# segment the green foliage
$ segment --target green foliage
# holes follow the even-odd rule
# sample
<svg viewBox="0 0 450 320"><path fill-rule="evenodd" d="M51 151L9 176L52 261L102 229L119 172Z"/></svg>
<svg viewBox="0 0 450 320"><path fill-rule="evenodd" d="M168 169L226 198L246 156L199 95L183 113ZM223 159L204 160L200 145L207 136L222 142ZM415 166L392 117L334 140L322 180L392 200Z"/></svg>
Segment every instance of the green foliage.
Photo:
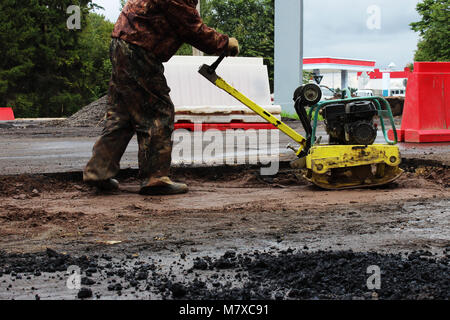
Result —
<svg viewBox="0 0 450 320"><path fill-rule="evenodd" d="M412 30L418 32L421 38L418 44L418 50L416 51L415 58L416 61L450 61L450 9L448 0L423 0L418 3L416 9L423 19L418 22L411 23Z"/></svg>
<svg viewBox="0 0 450 320"><path fill-rule="evenodd" d="M303 84L307 84L308 83L312 80L314 79L314 75L313 72L307 71L304 70L303 73Z"/></svg>
<svg viewBox="0 0 450 320"><path fill-rule="evenodd" d="M210 26L215 28L220 32L224 33L237 38L240 43L241 49L240 55L254 57L263 57L269 69L269 75L271 86L273 89L274 66L274 0L210 0L202 3L202 14L205 22Z"/></svg>
<svg viewBox="0 0 450 320"><path fill-rule="evenodd" d="M299 115L295 113L291 113L285 112L284 111L281 113L281 117L284 118L290 119L293 120L300 120L299 116L297 116Z"/></svg>
<svg viewBox="0 0 450 320"><path fill-rule="evenodd" d="M1 0L0 5L0 57L0 106L12 106L17 117L56 117L69 115L99 96L106 91L111 68L108 61L108 46L113 25L101 17L88 11L94 7L91 0L33 0L27 1ZM81 7L81 30L70 30L66 27L69 16L65 10L73 4Z"/></svg>
<svg viewBox="0 0 450 320"><path fill-rule="evenodd" d="M122 10L125 5L127 1L125 0L120 0L120 11L122 11Z"/></svg>
<svg viewBox="0 0 450 320"><path fill-rule="evenodd" d="M111 75L111 62L109 58L109 49L112 31L114 24L108 21L101 15L90 13L87 17L87 24L81 33L80 42L80 51L83 58L84 66L82 78L84 81L84 92L83 96L89 97L89 100L97 99L106 94L108 89L108 82Z"/></svg>
<svg viewBox="0 0 450 320"><path fill-rule="evenodd" d="M193 49L191 45L184 43L177 52L176 55L178 55L189 56L193 54Z"/></svg>
<svg viewBox="0 0 450 320"><path fill-rule="evenodd" d="M284 110L281 114L282 118L285 118L293 120L300 120L300 119L297 113L292 113L284 112ZM324 120L323 116L319 114L318 119L318 121L322 121ZM312 121L314 121L315 117L315 113L313 113L311 120ZM309 115L310 108L307 108L306 110Z"/></svg>

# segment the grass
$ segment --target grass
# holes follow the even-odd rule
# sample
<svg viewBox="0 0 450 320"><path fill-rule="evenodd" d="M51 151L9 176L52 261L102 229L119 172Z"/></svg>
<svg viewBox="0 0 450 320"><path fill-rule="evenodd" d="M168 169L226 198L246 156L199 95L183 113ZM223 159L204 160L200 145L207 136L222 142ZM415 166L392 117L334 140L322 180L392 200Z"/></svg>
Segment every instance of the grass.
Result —
<svg viewBox="0 0 450 320"><path fill-rule="evenodd" d="M286 118L294 120L300 120L298 115L296 113L294 114L292 113L282 112L281 115L284 118ZM325 120L324 119L320 114L318 120L321 121ZM308 113L308 110L307 111Z"/></svg>
<svg viewBox="0 0 450 320"><path fill-rule="evenodd" d="M282 112L281 114L282 118L286 118L294 120L299 120L299 116L297 114L293 114L285 112Z"/></svg>

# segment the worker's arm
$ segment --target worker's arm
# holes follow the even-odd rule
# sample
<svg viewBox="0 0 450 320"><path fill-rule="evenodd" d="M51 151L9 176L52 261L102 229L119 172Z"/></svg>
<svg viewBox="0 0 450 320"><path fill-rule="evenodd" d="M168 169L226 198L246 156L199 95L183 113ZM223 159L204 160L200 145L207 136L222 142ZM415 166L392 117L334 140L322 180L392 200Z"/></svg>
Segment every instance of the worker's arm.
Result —
<svg viewBox="0 0 450 320"><path fill-rule="evenodd" d="M168 0L163 2L163 8L166 18L179 36L185 42L208 54L220 54L228 49L229 36L222 34L207 26L204 23L196 9L196 1L190 0Z"/></svg>

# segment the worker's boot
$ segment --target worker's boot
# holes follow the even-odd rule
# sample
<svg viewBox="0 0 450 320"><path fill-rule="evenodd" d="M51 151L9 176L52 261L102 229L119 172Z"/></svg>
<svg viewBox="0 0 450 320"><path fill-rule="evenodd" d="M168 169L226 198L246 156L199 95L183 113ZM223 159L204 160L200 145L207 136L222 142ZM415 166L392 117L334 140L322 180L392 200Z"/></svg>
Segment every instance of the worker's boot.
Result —
<svg viewBox="0 0 450 320"><path fill-rule="evenodd" d="M188 188L186 184L178 183L173 182L170 178L166 177L160 178L152 178L147 180L142 184L140 192L141 195L168 195L183 194L188 192Z"/></svg>
<svg viewBox="0 0 450 320"><path fill-rule="evenodd" d="M113 179L106 179L108 180L98 181L87 181L87 185L88 184L95 187L100 191L115 191L119 189L119 183L117 180Z"/></svg>

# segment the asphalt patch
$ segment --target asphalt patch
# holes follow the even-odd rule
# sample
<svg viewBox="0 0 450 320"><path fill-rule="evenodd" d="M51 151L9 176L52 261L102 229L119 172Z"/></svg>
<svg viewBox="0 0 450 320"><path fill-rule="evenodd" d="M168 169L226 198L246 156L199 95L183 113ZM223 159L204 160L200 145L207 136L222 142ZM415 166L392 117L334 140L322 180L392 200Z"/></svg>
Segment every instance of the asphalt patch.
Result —
<svg viewBox="0 0 450 320"><path fill-rule="evenodd" d="M86 276L82 278L83 288L74 295L74 299L89 299L94 296L99 297L106 292L110 295L122 296L125 292L135 294L136 298L146 297L150 293L159 299L224 300L309 300L336 299L340 300L405 299L450 299L450 269L448 248L439 258L427 251L419 251L406 254L381 254L374 252L359 253L350 251L326 251L310 252L292 249L281 251L239 253L231 250L219 257L198 257L194 259L181 259L168 268L166 262L129 256L119 259L106 255L73 257L47 248L46 252L35 254L14 254L0 253L0 277L5 275L12 279L20 279L24 277L35 277L37 280L42 272L66 272L69 266L77 265ZM380 270L380 289L368 287L368 281L372 275L373 266ZM96 286L97 293L91 287L101 283L105 286L104 291Z"/></svg>

